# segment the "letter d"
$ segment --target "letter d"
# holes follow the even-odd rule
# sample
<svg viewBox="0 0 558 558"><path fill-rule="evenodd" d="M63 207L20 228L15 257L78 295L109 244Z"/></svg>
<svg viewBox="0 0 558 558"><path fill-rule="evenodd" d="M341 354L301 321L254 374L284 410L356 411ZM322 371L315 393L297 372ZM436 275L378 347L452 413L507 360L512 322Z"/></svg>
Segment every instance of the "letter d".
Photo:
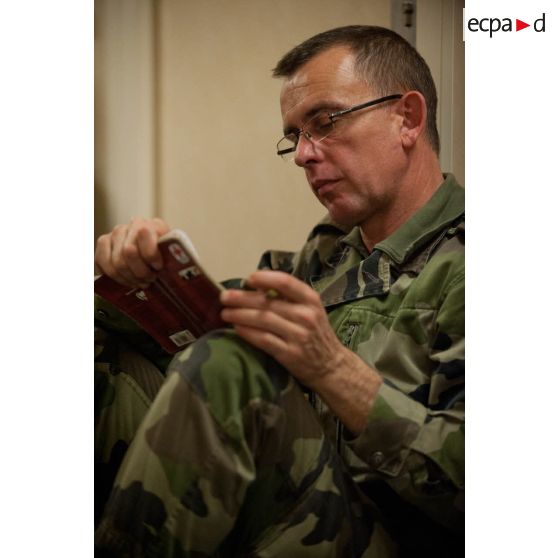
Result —
<svg viewBox="0 0 558 558"><path fill-rule="evenodd" d="M545 13L543 13L542 16L543 17L536 20L535 21L533 27L536 32L545 32ZM542 27L540 28L538 27L538 23L541 22L542 22Z"/></svg>

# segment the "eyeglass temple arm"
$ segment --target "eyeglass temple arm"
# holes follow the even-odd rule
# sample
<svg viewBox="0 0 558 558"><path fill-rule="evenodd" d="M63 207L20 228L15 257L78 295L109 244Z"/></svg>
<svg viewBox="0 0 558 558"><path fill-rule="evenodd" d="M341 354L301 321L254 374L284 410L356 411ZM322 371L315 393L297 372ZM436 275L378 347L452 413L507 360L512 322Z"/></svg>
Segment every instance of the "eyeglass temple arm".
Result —
<svg viewBox="0 0 558 558"><path fill-rule="evenodd" d="M371 101L346 109L330 114L329 117L332 121L335 117L336 118L367 107L391 100L399 99L404 96L401 94L394 94ZM287 149L277 150L277 155L281 155L291 153L296 150L296 145ZM302 133L302 130L298 130L297 137Z"/></svg>
<svg viewBox="0 0 558 558"><path fill-rule="evenodd" d="M330 119L336 118L355 111L371 106L384 102L391 100L399 99L404 96L401 94L394 94L371 101L346 109L336 112L330 115Z"/></svg>
<svg viewBox="0 0 558 558"><path fill-rule="evenodd" d="M295 151L296 149L296 147L294 146L292 147L280 150L277 150L277 155L281 155L291 153Z"/></svg>

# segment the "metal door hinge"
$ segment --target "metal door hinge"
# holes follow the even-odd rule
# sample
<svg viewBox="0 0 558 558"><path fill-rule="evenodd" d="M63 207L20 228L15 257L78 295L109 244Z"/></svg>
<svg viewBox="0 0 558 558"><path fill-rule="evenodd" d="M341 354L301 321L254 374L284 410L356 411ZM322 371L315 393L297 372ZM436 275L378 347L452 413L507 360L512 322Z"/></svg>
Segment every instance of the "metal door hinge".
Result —
<svg viewBox="0 0 558 558"><path fill-rule="evenodd" d="M416 18L417 4L416 0L391 0L391 26L393 30L405 38L410 43L414 46L416 45Z"/></svg>

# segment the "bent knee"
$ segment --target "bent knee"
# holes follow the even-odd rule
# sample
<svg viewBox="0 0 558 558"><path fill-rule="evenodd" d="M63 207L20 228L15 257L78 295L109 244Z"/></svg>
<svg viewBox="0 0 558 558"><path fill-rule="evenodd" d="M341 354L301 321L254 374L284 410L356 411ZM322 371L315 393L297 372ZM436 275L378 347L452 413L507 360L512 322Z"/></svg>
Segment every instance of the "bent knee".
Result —
<svg viewBox="0 0 558 558"><path fill-rule="evenodd" d="M233 330L221 329L209 333L199 339L187 349L176 356L169 366L169 372L177 372L205 398L218 397L235 397L239 399L238 403L244 405L255 398L273 401L288 382L289 378L287 371L272 358L239 337Z"/></svg>

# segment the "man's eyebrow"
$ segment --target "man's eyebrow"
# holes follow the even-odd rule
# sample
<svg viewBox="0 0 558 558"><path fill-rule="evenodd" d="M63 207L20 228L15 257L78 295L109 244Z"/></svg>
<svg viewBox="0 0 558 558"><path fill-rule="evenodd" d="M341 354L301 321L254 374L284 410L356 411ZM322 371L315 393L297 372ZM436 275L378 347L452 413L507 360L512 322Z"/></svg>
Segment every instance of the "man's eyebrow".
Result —
<svg viewBox="0 0 558 558"><path fill-rule="evenodd" d="M283 128L283 135L286 136L290 135L291 134L296 134L300 129L296 127L292 126L288 126L288 127Z"/></svg>
<svg viewBox="0 0 558 558"><path fill-rule="evenodd" d="M302 126L317 114L323 111L325 111L329 113L333 113L337 111L342 110L347 106L338 102L327 101L323 101L313 107L304 114L303 118L303 122ZM298 132L300 128L293 126L288 126L283 129L284 136Z"/></svg>

